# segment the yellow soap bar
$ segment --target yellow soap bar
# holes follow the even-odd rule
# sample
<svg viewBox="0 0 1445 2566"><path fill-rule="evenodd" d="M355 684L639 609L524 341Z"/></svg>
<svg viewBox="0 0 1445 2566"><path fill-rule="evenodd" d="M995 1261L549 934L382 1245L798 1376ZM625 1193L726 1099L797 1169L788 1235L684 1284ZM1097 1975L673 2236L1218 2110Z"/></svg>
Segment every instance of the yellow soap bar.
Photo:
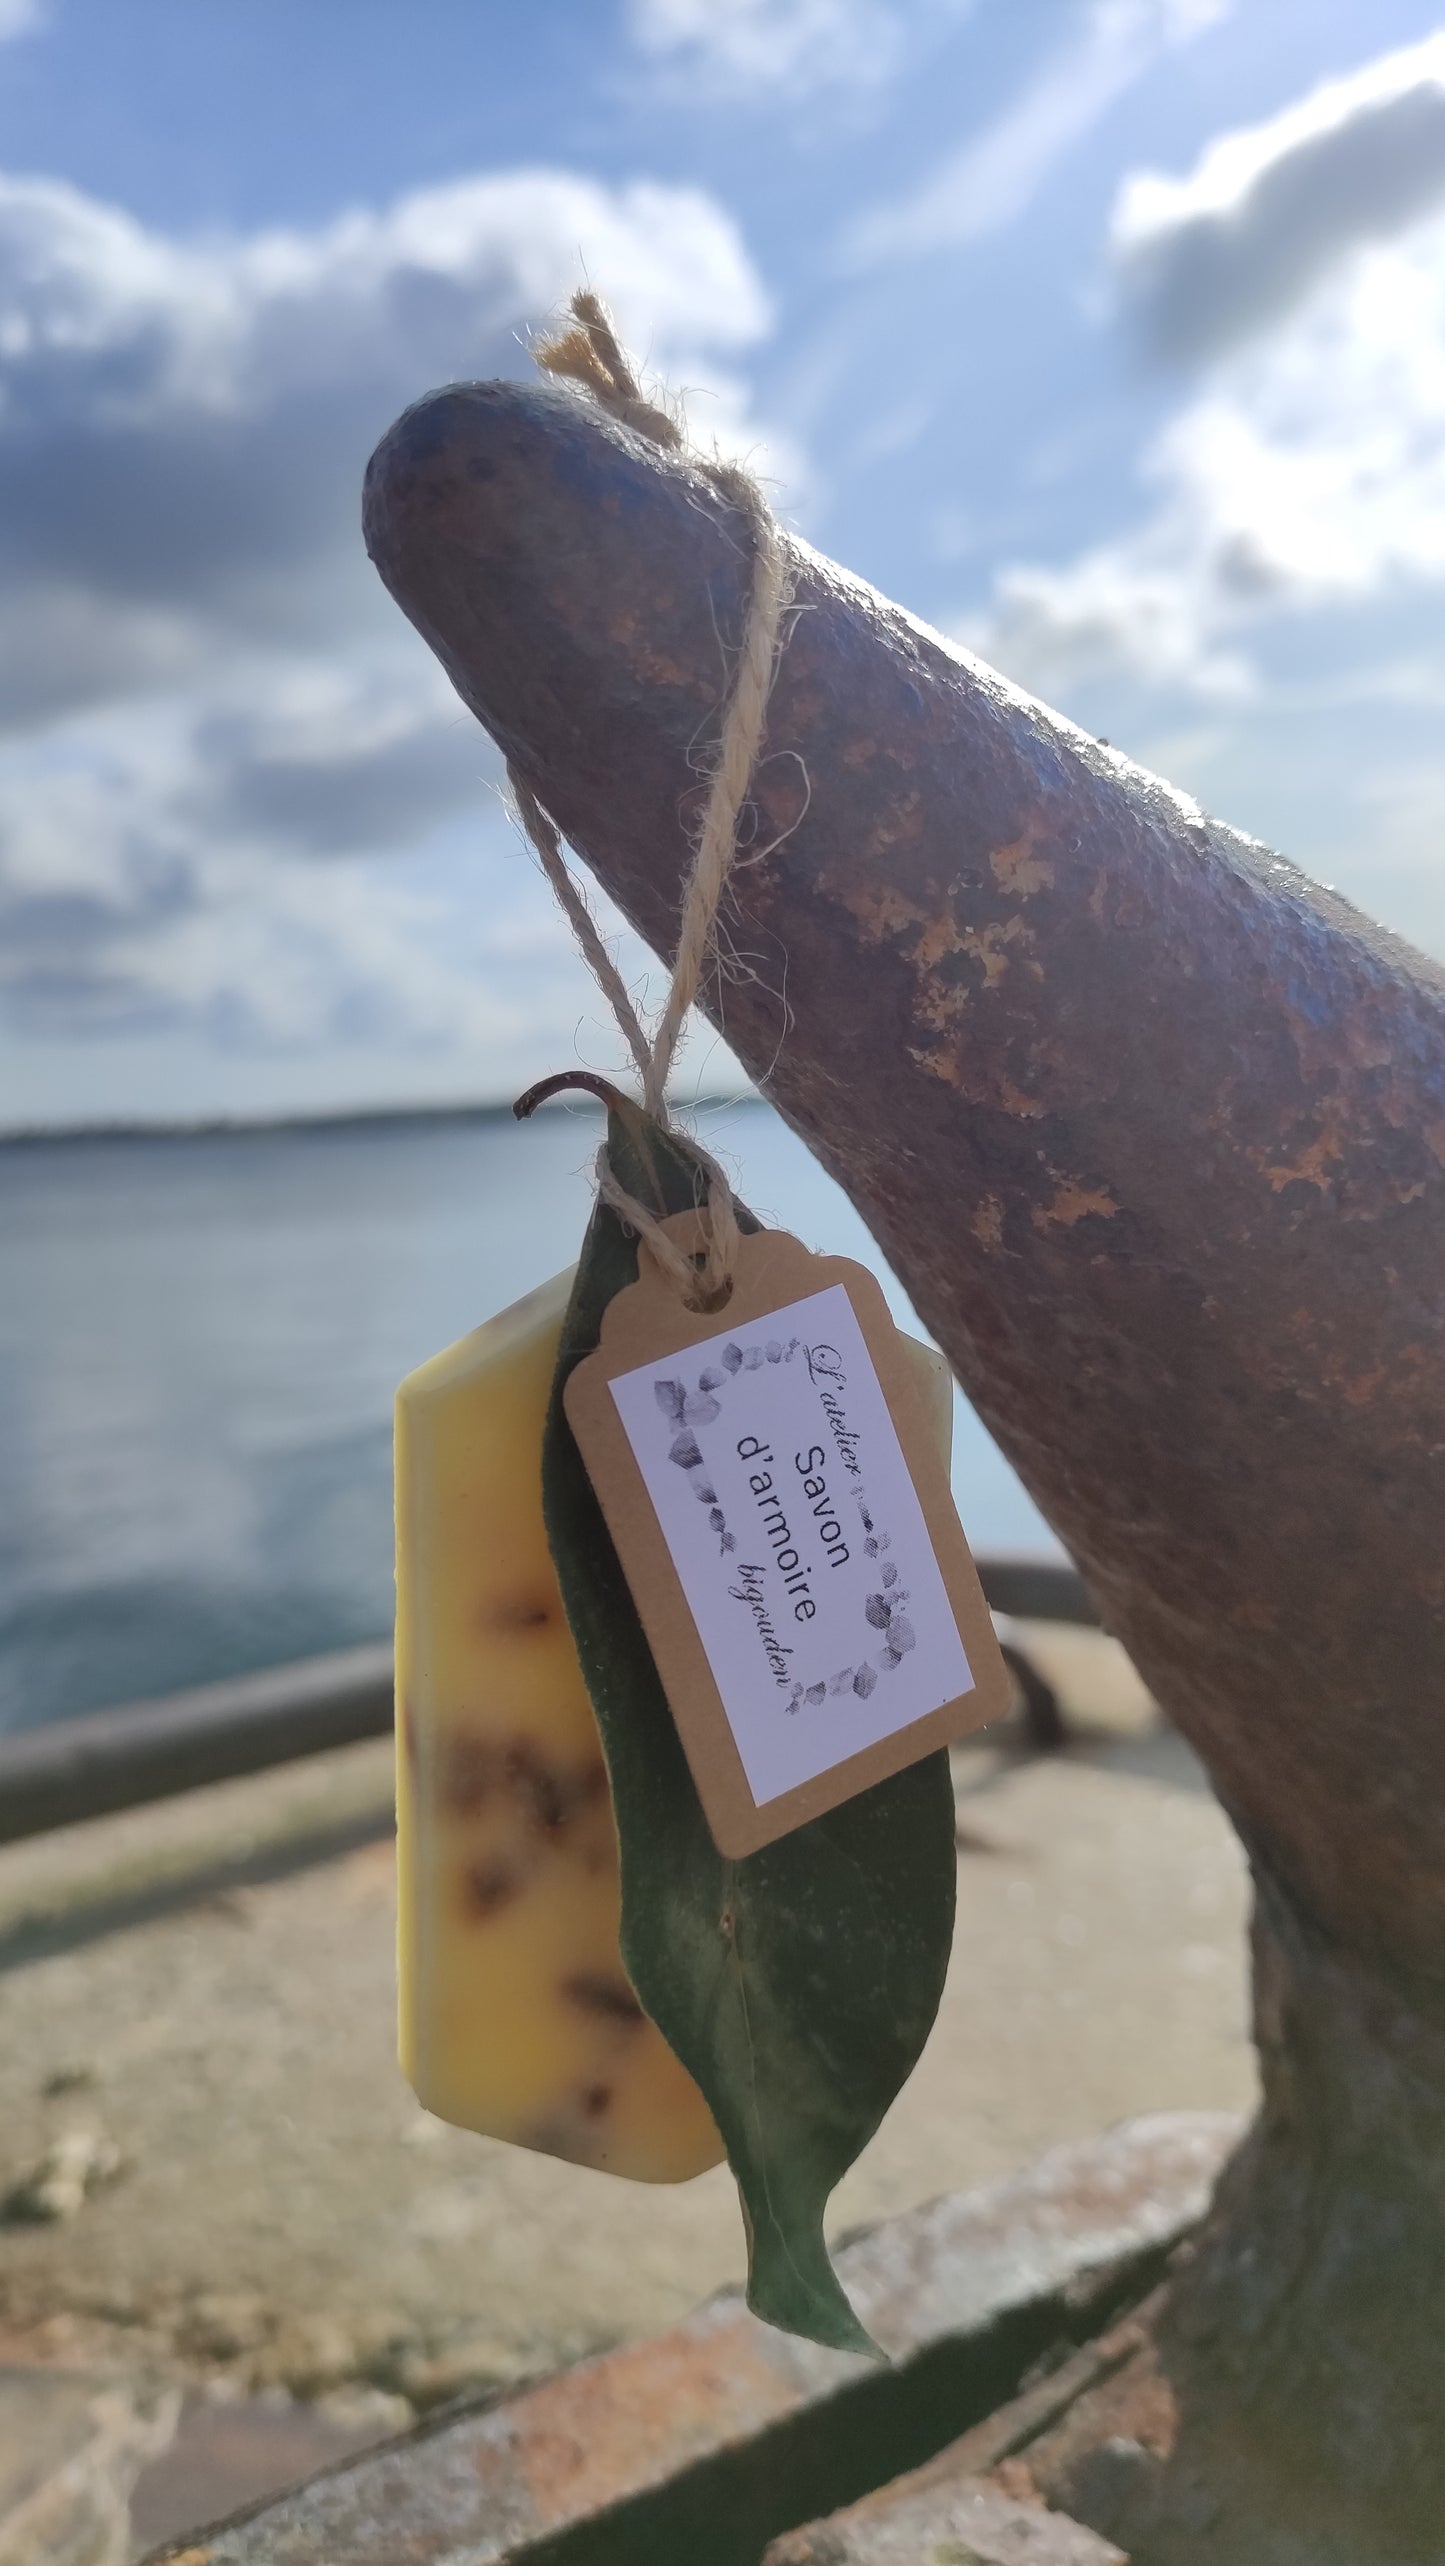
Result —
<svg viewBox="0 0 1445 2566"><path fill-rule="evenodd" d="M680 2181L720 2161L723 2147L702 2095L638 2005L620 1961L617 1845L602 1747L546 1542L541 1495L541 1439L572 1275L566 1272L440 1354L402 1382L396 1408L399 2001L401 2066L423 2105L447 2122L643 2181ZM951 1446L952 1382L942 1356L905 1338L942 1451Z"/></svg>

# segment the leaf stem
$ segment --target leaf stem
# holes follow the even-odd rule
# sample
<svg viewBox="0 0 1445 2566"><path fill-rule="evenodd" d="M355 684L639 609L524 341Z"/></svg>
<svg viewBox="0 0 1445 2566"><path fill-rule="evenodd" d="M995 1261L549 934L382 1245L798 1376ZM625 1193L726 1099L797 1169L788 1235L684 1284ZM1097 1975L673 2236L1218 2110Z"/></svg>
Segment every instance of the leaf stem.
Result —
<svg viewBox="0 0 1445 2566"><path fill-rule="evenodd" d="M583 1090L601 1102L610 1113L625 1112L631 1100L607 1080L593 1073L579 1070L556 1073L536 1083L514 1102L513 1115L520 1120L528 1119L537 1108L559 1093L569 1090Z"/></svg>

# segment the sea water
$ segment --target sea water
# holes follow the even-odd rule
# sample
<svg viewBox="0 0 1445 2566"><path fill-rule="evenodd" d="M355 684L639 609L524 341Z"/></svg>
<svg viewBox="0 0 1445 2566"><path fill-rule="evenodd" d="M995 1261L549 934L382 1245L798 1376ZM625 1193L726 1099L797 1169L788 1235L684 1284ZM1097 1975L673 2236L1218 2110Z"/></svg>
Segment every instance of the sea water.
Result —
<svg viewBox="0 0 1445 2566"><path fill-rule="evenodd" d="M211 1134L71 1138L0 1145L0 1730L18 1728L384 1635L391 1620L391 1394L415 1364L574 1259L589 1203L587 1174L601 1128L590 1113L551 1110L524 1127L506 1115L414 1116ZM768 1107L742 1103L705 1116L701 1129L754 1209L816 1247L856 1256L878 1271L898 1318L917 1326L906 1299L849 1202ZM978 1420L959 1399L954 1480L974 1549L1057 1555L1057 1545Z"/></svg>

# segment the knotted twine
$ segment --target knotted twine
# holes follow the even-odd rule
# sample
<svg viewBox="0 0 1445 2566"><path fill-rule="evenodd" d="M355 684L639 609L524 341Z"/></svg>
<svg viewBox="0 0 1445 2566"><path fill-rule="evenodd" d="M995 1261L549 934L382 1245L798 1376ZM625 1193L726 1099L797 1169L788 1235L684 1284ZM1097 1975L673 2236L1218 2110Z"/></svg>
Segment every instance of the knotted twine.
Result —
<svg viewBox="0 0 1445 2566"><path fill-rule="evenodd" d="M753 574L743 638L682 904L678 945L669 992L650 1034L645 1030L603 940L585 894L565 863L558 829L513 765L507 770L519 817L573 931L578 946L609 1003L641 1077L643 1109L663 1131L672 1128L665 1090L682 1031L713 954L718 908L737 853L738 823L761 746L789 588L783 550L773 518L754 479L738 465L692 456L695 465L749 520L753 541ZM677 420L646 397L602 302L586 289L574 294L570 307L575 326L535 347L534 357L543 370L578 382L607 413L667 451L686 450ZM708 1180L702 1255L689 1257L668 1236L657 1217L622 1186L612 1170L605 1140L595 1162L598 1194L646 1243L660 1266L693 1306L716 1307L727 1297L739 1236L730 1185L719 1163L689 1135L686 1145Z"/></svg>

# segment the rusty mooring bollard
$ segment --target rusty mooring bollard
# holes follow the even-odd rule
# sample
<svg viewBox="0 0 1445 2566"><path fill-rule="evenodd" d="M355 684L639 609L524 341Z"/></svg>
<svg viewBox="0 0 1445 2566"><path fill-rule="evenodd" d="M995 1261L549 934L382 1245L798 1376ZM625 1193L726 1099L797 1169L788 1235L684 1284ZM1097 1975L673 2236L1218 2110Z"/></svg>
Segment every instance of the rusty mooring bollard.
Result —
<svg viewBox="0 0 1445 2566"><path fill-rule="evenodd" d="M868 1220L983 1417L1071 1551L1153 1692L1202 1754L1254 1864L1265 2106L1162 2338L1181 2421L1148 2493L1152 2561L1293 2558L1301 2470L1321 2525L1311 2564L1397 2553L1445 2510L1445 1614L1445 979L1396 939L799 546L796 621L777 677L755 798L760 859L733 876L731 939L748 966L713 989L713 1020ZM699 743L715 717L748 573L744 533L709 483L551 387L494 383L434 393L390 430L367 475L366 538L382 576L473 708L650 944L671 951Z"/></svg>

